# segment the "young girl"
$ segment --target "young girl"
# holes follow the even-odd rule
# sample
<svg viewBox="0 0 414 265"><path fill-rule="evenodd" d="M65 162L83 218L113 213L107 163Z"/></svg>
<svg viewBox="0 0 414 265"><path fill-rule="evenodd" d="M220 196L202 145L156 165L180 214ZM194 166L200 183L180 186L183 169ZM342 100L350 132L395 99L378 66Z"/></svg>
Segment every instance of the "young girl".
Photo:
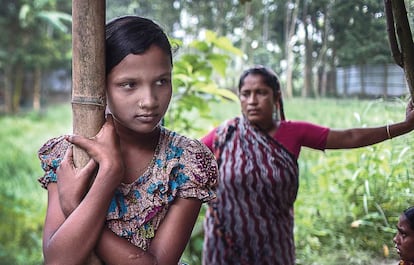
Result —
<svg viewBox="0 0 414 265"><path fill-rule="evenodd" d="M161 126L160 122L167 110L172 94L172 55L170 43L162 29L151 20L134 16L127 16L113 20L106 25L106 83L108 111L107 121L97 135L91 139L74 135L51 139L38 151L45 175L39 180L48 191L48 205L44 227L43 248L45 264L84 264L93 251L104 264L177 264L190 236L202 203L213 199L217 173L217 165L211 152L199 142L179 135ZM72 143L85 150L92 159L83 169L75 169L72 158ZM89 181L97 169L96 178L89 188Z"/></svg>
<svg viewBox="0 0 414 265"><path fill-rule="evenodd" d="M414 265L414 206L404 210L400 217L397 226L398 231L393 240L398 253L401 259L399 265Z"/></svg>

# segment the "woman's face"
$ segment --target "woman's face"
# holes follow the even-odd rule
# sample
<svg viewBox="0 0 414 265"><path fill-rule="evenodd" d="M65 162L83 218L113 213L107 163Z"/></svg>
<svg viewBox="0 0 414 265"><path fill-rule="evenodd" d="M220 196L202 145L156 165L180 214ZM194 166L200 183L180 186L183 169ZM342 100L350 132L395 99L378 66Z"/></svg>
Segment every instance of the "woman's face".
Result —
<svg viewBox="0 0 414 265"><path fill-rule="evenodd" d="M245 77L243 85L240 89L239 96L241 104L241 108L242 112L247 119L252 123L258 126L263 129L269 128L273 123L273 111L275 107L277 100L277 96L274 95L272 88L268 86L264 83L260 74L250 74Z"/></svg>
<svg viewBox="0 0 414 265"><path fill-rule="evenodd" d="M126 128L138 133L150 133L157 127L167 110L172 94L172 68L169 56L157 46L153 45L145 53L137 55L131 54L127 55L122 61L111 70L107 77L107 87L108 107L116 122Z"/></svg>
<svg viewBox="0 0 414 265"><path fill-rule="evenodd" d="M397 225L397 229L398 231L396 235L393 240L395 244L395 246L399 255L402 260L407 261L414 262L414 230L410 228L409 222L404 214L402 214L399 219L399 221Z"/></svg>

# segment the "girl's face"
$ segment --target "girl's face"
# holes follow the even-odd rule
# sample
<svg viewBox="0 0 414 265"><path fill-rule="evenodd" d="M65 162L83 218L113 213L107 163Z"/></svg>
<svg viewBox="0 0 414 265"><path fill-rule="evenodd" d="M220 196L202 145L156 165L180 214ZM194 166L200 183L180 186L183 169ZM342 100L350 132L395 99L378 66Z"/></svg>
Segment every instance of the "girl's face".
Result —
<svg viewBox="0 0 414 265"><path fill-rule="evenodd" d="M239 96L241 104L241 108L242 112L247 119L252 123L258 126L263 129L269 128L273 123L273 111L276 105L277 96L274 96L273 89L265 84L262 79L262 76L258 74L250 74L245 77L243 85L240 89Z"/></svg>
<svg viewBox="0 0 414 265"><path fill-rule="evenodd" d="M398 231L396 235L393 240L396 245L395 246L399 255L402 260L407 261L414 262L414 230L410 228L409 222L408 221L404 214L402 214L399 219L399 221L397 225L397 229Z"/></svg>
<svg viewBox="0 0 414 265"><path fill-rule="evenodd" d="M127 129L131 130L138 133L150 133L157 127L167 110L172 94L172 68L169 56L157 46L153 45L144 53L139 55L131 54L128 55L117 65L111 70L107 77L107 95L108 107L116 122Z"/></svg>

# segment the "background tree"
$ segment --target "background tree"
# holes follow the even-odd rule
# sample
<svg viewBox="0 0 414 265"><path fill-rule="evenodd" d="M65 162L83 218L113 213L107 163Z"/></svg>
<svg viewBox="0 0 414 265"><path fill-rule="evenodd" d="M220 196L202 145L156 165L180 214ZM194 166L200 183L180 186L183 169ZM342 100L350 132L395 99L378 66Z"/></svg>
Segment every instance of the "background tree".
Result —
<svg viewBox="0 0 414 265"><path fill-rule="evenodd" d="M401 66L404 70L412 99L414 95L414 45L410 26L407 15L407 11L403 0L397 1L384 0L387 19L387 28L391 52L397 65Z"/></svg>
<svg viewBox="0 0 414 265"><path fill-rule="evenodd" d="M37 109L40 105L40 84L43 70L67 64L70 59L70 42L68 42L70 35L69 33L71 17L67 13L55 11L59 8L62 10L70 10L70 6L65 0L50 0L46 1L42 0L3 0L5 1L0 18L0 29L7 38L1 38L0 43L0 71L4 73L4 80L2 88L4 93L5 109L5 113L17 113L24 98L33 98L33 104ZM34 73L34 84L31 93L35 96L27 97L22 97L24 83L29 73Z"/></svg>

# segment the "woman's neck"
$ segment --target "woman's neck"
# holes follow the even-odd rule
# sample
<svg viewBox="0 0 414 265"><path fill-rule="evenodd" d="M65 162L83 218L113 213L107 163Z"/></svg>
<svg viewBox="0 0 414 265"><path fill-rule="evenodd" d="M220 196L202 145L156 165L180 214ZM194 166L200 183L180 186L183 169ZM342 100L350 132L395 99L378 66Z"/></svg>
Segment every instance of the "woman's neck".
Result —
<svg viewBox="0 0 414 265"><path fill-rule="evenodd" d="M265 125L258 126L262 131L270 135L274 135L274 134L276 131L278 126L278 122L273 120L272 121L272 122L268 124L263 124Z"/></svg>

